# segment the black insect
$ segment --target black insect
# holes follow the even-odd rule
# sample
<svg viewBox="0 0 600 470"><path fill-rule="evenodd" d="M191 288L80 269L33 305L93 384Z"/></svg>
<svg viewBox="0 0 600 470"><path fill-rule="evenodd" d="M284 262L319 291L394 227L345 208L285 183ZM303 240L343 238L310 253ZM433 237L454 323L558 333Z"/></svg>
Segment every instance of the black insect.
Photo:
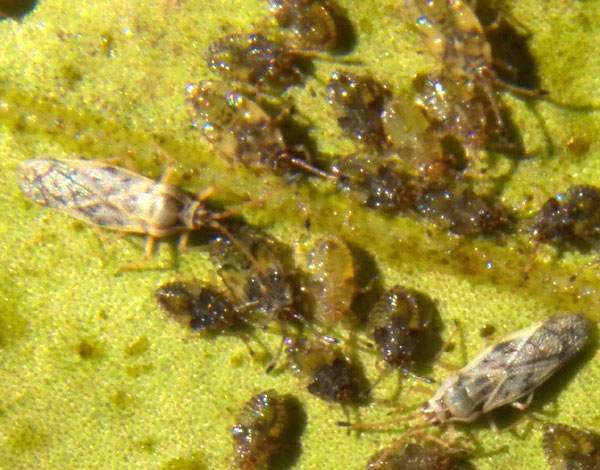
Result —
<svg viewBox="0 0 600 470"><path fill-rule="evenodd" d="M368 335L374 342L382 358L393 368L400 368L406 371L412 369L416 360L415 354L422 345L426 337L424 333L430 323L430 319L420 306L415 296L402 287L396 286L383 294L370 312L367 327Z"/></svg>
<svg viewBox="0 0 600 470"><path fill-rule="evenodd" d="M295 373L302 373L308 383L307 390L312 394L330 402L335 402L344 405L352 403L362 403L368 399L370 389L361 369L340 352L338 348L322 340L315 340L311 341L304 337L291 337L285 339L286 351L288 360Z"/></svg>
<svg viewBox="0 0 600 470"><path fill-rule="evenodd" d="M337 71L332 74L331 79L327 87L328 102L333 105L339 125L343 131L353 138L363 143L378 146L384 145L385 137L382 118L385 100L389 93L385 87L371 77L365 76L360 76L347 72Z"/></svg>

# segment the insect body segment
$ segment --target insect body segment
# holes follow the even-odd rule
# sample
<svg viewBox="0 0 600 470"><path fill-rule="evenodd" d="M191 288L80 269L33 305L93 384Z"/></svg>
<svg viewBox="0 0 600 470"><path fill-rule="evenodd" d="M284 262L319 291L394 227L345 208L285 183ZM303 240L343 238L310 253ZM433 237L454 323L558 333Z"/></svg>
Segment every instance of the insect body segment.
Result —
<svg viewBox="0 0 600 470"><path fill-rule="evenodd" d="M548 463L554 470L595 470L600 468L600 441L597 435L592 434L591 432L556 423L552 423L545 426L542 443Z"/></svg>
<svg viewBox="0 0 600 470"><path fill-rule="evenodd" d="M331 50L336 47L339 37L337 15L335 6L328 0L270 0L270 10L280 27L289 31L288 42L292 44L295 49L321 51Z"/></svg>
<svg viewBox="0 0 600 470"><path fill-rule="evenodd" d="M456 421L470 422L482 415L504 405L512 403L524 396L528 395L588 344L592 330L592 323L586 317L576 314L564 314L550 317L536 324L514 333L501 342L487 349L471 361L462 369L445 380L435 394L423 407L425 418L431 424L435 424Z"/></svg>

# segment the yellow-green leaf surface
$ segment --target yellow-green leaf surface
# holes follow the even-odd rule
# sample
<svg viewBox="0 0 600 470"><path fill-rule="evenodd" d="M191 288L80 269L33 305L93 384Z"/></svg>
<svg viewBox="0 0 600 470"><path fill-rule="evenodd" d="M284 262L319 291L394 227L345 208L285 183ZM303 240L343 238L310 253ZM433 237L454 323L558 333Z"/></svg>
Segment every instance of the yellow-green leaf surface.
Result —
<svg viewBox="0 0 600 470"><path fill-rule="evenodd" d="M143 238L133 234L107 244L108 233L101 233L60 213L30 203L18 191L16 172L19 162L32 158L104 158L128 156L146 174L157 178L165 164L152 144L160 143L179 164L173 181L194 192L211 185L225 204L233 206L266 194L265 204L244 210L244 218L303 253L316 237L333 232L374 256L384 286L399 284L424 292L435 302L448 337L459 319L457 347L441 356L445 363L461 364L484 347L480 327L491 323L501 336L559 311L576 310L598 320L598 271L595 252L558 254L553 248L541 247L534 254L527 233L488 239L463 239L411 218L387 216L363 209L347 195L340 195L327 183L312 180L289 186L275 176L247 171L212 153L185 113L185 84L210 77L202 53L218 36L270 27L266 0L99 1L40 0L36 9L19 20L0 21L0 369L0 468L5 469L227 469L232 446L230 432L237 410L252 394L271 388L298 396L308 417L295 469L361 469L370 455L400 435L406 424L377 432L348 435L334 423L345 418L341 410L309 395L291 373L265 375L265 360L251 357L239 338L194 339L156 308L153 292L162 282L196 277L218 285L218 275L202 249L177 254L174 240L160 243L152 261L158 269L114 274L120 267L143 257ZM505 91L498 96L518 128L527 155L519 161L495 154L487 171L502 182L501 198L525 217L552 195L576 183L597 184L600 176L600 54L600 2L596 0L508 0L499 6L506 16L528 30L528 46L549 99L528 102ZM357 149L343 136L326 101L324 84L336 67L369 73L401 93L410 93L412 76L427 69L432 62L395 0L340 0L357 32L357 45L348 58L360 58L360 66L317 60L315 74L304 87L287 90L321 154L345 154ZM541 388L531 407L543 419L600 430L600 370L594 347ZM475 470L545 469L539 424L523 422L512 432L494 434L484 421L458 427L457 434L472 453ZM392 373L375 391L375 402L359 410L363 423L389 420L396 405L387 399L400 395L411 413L428 397L413 388L413 379L398 380ZM373 354L361 354L371 379L378 375ZM275 352L279 336L261 332L257 336ZM452 372L434 364L429 372L437 381ZM527 282L522 274L530 263Z"/></svg>

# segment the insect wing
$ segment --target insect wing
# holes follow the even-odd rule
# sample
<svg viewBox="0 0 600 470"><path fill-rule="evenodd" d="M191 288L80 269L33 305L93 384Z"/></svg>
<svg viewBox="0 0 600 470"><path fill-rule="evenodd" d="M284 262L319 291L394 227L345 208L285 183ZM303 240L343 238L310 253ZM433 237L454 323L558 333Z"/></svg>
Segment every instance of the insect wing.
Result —
<svg viewBox="0 0 600 470"><path fill-rule="evenodd" d="M591 326L589 320L579 315L562 315L549 318L512 334L499 343L490 347L475 358L461 371L458 383L467 389L474 402L483 403L482 414L504 405L508 404L529 393L544 381L575 354L584 347L589 338Z"/></svg>
<svg viewBox="0 0 600 470"><path fill-rule="evenodd" d="M59 210L83 221L108 228L136 231L130 210L125 210L132 202L127 203L123 196L128 194L139 197L142 189L147 190L149 180L132 172L98 162L43 160L30 160L20 167L20 188L25 195L38 204Z"/></svg>
<svg viewBox="0 0 600 470"><path fill-rule="evenodd" d="M552 317L512 335L508 340L497 345L494 349L500 346L507 351L499 353L511 358L506 364L505 375L504 379L499 383L497 388L484 405L483 413L512 402L521 397L528 394L547 379L585 346L589 339L591 331L591 324L587 318L579 315L563 315ZM522 335L522 340L518 341L518 335Z"/></svg>
<svg viewBox="0 0 600 470"><path fill-rule="evenodd" d="M467 390L475 408L481 407L481 413L485 413L502 405L510 403L532 390L540 382L535 381L542 370L542 364L535 364L536 370L532 370L531 364L520 363L525 358L518 356L531 336L539 327L541 322L511 335L503 341L485 350L471 361L461 372L457 387L463 387Z"/></svg>

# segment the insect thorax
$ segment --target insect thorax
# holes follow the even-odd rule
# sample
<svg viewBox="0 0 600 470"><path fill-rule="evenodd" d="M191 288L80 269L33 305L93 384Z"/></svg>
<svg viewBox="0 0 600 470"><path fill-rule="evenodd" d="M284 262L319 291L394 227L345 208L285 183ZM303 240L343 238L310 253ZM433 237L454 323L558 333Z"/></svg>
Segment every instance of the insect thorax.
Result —
<svg viewBox="0 0 600 470"><path fill-rule="evenodd" d="M147 194L139 195L135 195L136 200L133 208L140 213L136 214L147 224L146 230L151 236L160 237L179 232L183 229L180 218L180 214L184 208L186 203L185 198L176 188L167 185L159 184L155 184Z"/></svg>
<svg viewBox="0 0 600 470"><path fill-rule="evenodd" d="M457 421L470 422L477 418L480 414L477 407L469 395L467 388L461 385L455 377L451 377L454 384L450 385L450 381L443 382L438 392L427 402L423 406L423 411L426 421L430 424L442 424L449 421Z"/></svg>

